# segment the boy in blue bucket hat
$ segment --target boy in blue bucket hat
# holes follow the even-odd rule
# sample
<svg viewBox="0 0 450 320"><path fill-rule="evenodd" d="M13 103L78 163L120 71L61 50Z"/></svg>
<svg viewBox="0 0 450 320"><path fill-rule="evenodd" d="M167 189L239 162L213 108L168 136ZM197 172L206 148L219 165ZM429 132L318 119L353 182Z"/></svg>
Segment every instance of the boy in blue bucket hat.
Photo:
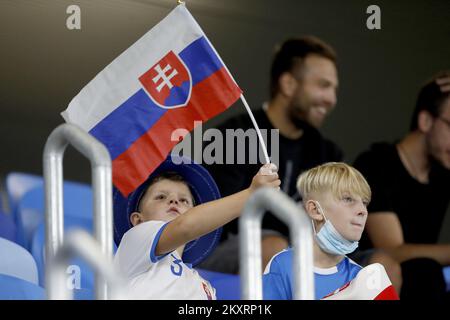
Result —
<svg viewBox="0 0 450 320"><path fill-rule="evenodd" d="M216 299L215 289L192 268L208 256L218 243L223 225L239 216L248 197L257 189L264 186L277 188L280 184L276 167L272 164L264 166L254 177L250 186L242 191L221 199L217 186L206 169L186 158L182 158L171 155L150 175L146 181L126 198L122 196L118 190L114 190L114 235L118 249L114 259L114 264L127 281L126 295L133 299Z"/></svg>

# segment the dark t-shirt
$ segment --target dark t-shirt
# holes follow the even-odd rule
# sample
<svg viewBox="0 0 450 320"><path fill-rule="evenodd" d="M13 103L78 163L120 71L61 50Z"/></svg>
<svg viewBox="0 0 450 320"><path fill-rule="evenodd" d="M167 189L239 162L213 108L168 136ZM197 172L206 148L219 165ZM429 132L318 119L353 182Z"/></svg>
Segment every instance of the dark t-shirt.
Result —
<svg viewBox="0 0 450 320"><path fill-rule="evenodd" d="M304 171L322 163L333 161L342 161L342 152L335 144L328 140L324 139L318 131L312 127L304 124L304 133L301 138L293 140L279 135L279 154L278 173L282 182L281 189L295 200L301 200L296 189L296 181L298 176ZM248 140L244 148L236 144L234 148L234 163L236 163L238 156L246 155L245 164L221 164L205 165L216 181L223 197L240 191L250 186L252 179L264 162L263 160L253 164L249 164L249 144ZM253 125L248 114L243 114L230 119L217 128L223 133L228 129L254 129ZM274 129L263 109L254 112L254 116L261 130L267 129L267 146L269 155L272 155L271 145L271 135L270 130ZM289 228L271 214L265 214L263 221L263 228L270 229L278 231L287 236ZM224 227L223 239L226 238L229 232L237 234L237 220L235 220ZM260 149L259 141L253 140L252 147L256 143ZM226 158L226 150L223 149L224 159Z"/></svg>
<svg viewBox="0 0 450 320"><path fill-rule="evenodd" d="M394 212L398 217L401 224L405 243L416 243L431 244L437 242L442 224L450 199L450 171L433 162L431 168L428 185L421 183L410 176L400 159L395 144L377 143L371 146L370 150L363 153L357 157L354 166L365 176L372 190L372 199L368 209L370 215L376 212ZM360 249L372 248L372 244L365 233L360 242Z"/></svg>

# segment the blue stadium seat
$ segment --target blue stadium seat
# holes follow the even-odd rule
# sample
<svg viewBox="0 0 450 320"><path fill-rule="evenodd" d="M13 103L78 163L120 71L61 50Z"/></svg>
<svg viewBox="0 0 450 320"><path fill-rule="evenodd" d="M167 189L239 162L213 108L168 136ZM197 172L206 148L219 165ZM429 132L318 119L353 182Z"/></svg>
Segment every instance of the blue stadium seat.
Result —
<svg viewBox="0 0 450 320"><path fill-rule="evenodd" d="M443 270L444 277L447 285L447 292L450 292L450 266L446 266L448 267L444 267Z"/></svg>
<svg viewBox="0 0 450 320"><path fill-rule="evenodd" d="M37 268L36 263L32 256L29 252L19 245L6 239L0 238L0 274L6 275L22 279L29 282L34 284L38 284L38 272Z"/></svg>
<svg viewBox="0 0 450 320"><path fill-rule="evenodd" d="M22 279L7 275L0 274L0 300L42 300L46 298L45 290L41 287L33 283L26 281Z"/></svg>
<svg viewBox="0 0 450 320"><path fill-rule="evenodd" d="M240 276L236 275L216 272L200 269L196 269L201 276L206 280L208 280L211 284L216 290L216 296L218 300L240 300L241 295L240 292Z"/></svg>
<svg viewBox="0 0 450 320"><path fill-rule="evenodd" d="M11 215L7 214L6 214L0 211L0 237L15 242L17 241L16 228L15 224Z"/></svg>
<svg viewBox="0 0 450 320"><path fill-rule="evenodd" d="M31 252L36 262L39 275L39 284L45 288L45 224L43 221L36 230L32 239ZM71 263L71 265L78 266L80 273L80 284L82 289L92 289L94 286L94 276L91 268L87 266L85 262L80 259L74 259ZM92 234L93 224L91 219L67 216L64 219L64 232L66 233L75 228L80 228ZM76 272L75 269L72 273Z"/></svg>
<svg viewBox="0 0 450 320"><path fill-rule="evenodd" d="M43 185L41 184L26 192L18 202L16 209L16 216L17 234L18 242L29 250L31 246L32 235L39 224L44 221L45 209L44 210L45 194ZM64 216L71 216L80 217L92 219L92 210L93 206L92 197L92 191L90 186L84 184L73 182L64 182L63 188L64 204Z"/></svg>
<svg viewBox="0 0 450 320"><path fill-rule="evenodd" d="M10 213L14 215L15 213L18 202L25 193L30 190L38 186L43 186L43 178L40 176L26 173L18 172L10 172L6 177L6 190L10 209Z"/></svg>
<svg viewBox="0 0 450 320"><path fill-rule="evenodd" d="M82 259L76 258L71 261L70 265L78 267L80 269L68 269L68 276L75 275L79 270L80 280L80 290L75 290L75 297L78 299L88 299L93 297L94 283L94 272ZM36 262L39 276L39 284L45 288L45 223L41 223L36 230L32 239L31 252ZM93 234L93 224L92 220L81 217L66 216L64 219L64 230L65 234L76 228L82 229L91 234ZM113 244L114 253L117 249L116 244Z"/></svg>
<svg viewBox="0 0 450 320"><path fill-rule="evenodd" d="M42 300L46 299L46 293L44 288L33 283L14 277L6 275L0 274L0 300ZM93 290L84 289L74 290L74 300L91 300L95 299Z"/></svg>
<svg viewBox="0 0 450 320"><path fill-rule="evenodd" d="M74 292L73 300L95 300L95 298L94 289L76 289Z"/></svg>

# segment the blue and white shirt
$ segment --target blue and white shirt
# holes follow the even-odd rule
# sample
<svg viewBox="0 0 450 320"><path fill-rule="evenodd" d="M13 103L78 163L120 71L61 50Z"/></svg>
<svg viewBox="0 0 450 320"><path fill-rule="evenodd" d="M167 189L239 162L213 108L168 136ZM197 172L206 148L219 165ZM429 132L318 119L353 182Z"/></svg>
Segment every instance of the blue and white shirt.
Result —
<svg viewBox="0 0 450 320"><path fill-rule="evenodd" d="M198 272L183 262L176 250L172 252L159 256L155 255L156 246L160 238L162 232L167 225L167 222L161 221L147 221L132 228L124 235L114 258L114 262L115 266L127 280L126 296L132 299L148 299L187 300L194 299L199 300L216 299L215 290L208 281L204 280L198 273Z"/></svg>
<svg viewBox="0 0 450 320"><path fill-rule="evenodd" d="M271 300L291 300L293 297L293 276L292 272L293 250L290 248L280 252L271 259L265 270L263 277L263 293L264 299ZM320 268L314 267L315 289L315 298L320 299L338 289L353 279L362 268L346 256L338 265L330 268Z"/></svg>

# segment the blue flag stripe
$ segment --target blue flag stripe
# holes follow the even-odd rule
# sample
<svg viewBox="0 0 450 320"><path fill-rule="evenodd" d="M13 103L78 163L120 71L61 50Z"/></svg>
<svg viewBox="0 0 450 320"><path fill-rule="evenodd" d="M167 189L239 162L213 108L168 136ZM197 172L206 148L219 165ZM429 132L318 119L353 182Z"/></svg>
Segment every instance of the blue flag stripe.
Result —
<svg viewBox="0 0 450 320"><path fill-rule="evenodd" d="M103 143L108 149L113 160L130 147L132 143L145 133L168 111L156 105L143 89L140 89L126 101L90 130L90 133ZM223 66L219 59L205 38L201 37L193 42L179 53L179 55L191 73L192 81L193 86L205 79L218 70Z"/></svg>

